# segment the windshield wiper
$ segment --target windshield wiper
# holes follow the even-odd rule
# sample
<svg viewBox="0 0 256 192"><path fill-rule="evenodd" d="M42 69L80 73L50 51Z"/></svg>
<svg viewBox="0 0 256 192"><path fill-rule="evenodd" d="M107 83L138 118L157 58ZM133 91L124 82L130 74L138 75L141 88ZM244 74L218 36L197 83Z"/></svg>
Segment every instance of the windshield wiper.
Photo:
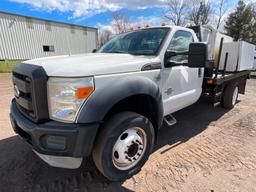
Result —
<svg viewBox="0 0 256 192"><path fill-rule="evenodd" d="M128 52L120 51L112 51L107 53L119 53L130 54Z"/></svg>

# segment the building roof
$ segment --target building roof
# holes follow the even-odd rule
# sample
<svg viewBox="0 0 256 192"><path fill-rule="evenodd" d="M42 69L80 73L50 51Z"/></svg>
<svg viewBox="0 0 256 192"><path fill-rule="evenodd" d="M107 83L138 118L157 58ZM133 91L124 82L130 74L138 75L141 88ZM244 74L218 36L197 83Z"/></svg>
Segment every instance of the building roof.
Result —
<svg viewBox="0 0 256 192"><path fill-rule="evenodd" d="M94 27L90 27L76 24L69 23L58 21L46 19L35 17L23 15L15 13L8 12L2 11L0 11L0 15L1 13L4 14L16 16L28 18L33 18L31 19L46 21L54 23L58 23L62 24L67 25L78 27L87 28L98 30L98 29Z"/></svg>

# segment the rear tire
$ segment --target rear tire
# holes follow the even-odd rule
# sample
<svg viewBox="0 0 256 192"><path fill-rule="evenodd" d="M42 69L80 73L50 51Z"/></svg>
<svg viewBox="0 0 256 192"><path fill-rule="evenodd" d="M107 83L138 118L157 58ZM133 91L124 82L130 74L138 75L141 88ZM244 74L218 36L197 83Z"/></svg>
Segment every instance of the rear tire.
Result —
<svg viewBox="0 0 256 192"><path fill-rule="evenodd" d="M123 181L131 177L140 171L142 166L145 164L152 150L154 143L154 130L151 122L145 117L136 113L130 112L123 112L115 115L111 118L103 125L102 130L96 140L96 144L93 150L93 159L98 170L107 178L112 181Z"/></svg>
<svg viewBox="0 0 256 192"><path fill-rule="evenodd" d="M232 82L234 83L229 84L224 91L223 100L223 107L228 109L232 109L236 105L239 93L239 89L238 84L237 82Z"/></svg>

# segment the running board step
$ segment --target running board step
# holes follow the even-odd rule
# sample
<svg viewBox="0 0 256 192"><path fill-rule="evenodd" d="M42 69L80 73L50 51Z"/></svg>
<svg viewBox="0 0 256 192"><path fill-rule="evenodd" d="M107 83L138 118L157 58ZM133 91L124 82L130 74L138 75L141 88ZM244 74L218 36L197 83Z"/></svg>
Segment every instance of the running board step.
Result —
<svg viewBox="0 0 256 192"><path fill-rule="evenodd" d="M221 105L221 102L216 102L218 103L214 103L214 107L217 107Z"/></svg>
<svg viewBox="0 0 256 192"><path fill-rule="evenodd" d="M215 94L215 97L219 97L222 96L222 92L219 92Z"/></svg>
<svg viewBox="0 0 256 192"><path fill-rule="evenodd" d="M216 93L215 94L213 103L215 108L216 107L217 107L221 105L222 99L222 94L223 96L222 92L218 92Z"/></svg>
<svg viewBox="0 0 256 192"><path fill-rule="evenodd" d="M168 115L164 117L164 121L170 126L172 126L176 124L177 122L177 121L172 115Z"/></svg>

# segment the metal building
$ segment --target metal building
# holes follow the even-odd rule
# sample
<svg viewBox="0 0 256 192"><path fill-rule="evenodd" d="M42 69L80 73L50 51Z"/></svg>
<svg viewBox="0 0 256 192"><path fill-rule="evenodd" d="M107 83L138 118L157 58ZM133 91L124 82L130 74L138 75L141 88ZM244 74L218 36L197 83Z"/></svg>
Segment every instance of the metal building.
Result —
<svg viewBox="0 0 256 192"><path fill-rule="evenodd" d="M61 55L73 54L88 53L97 47L97 29L95 28L76 25L42 19L24 16L0 11L0 60L24 60L42 57Z"/></svg>

